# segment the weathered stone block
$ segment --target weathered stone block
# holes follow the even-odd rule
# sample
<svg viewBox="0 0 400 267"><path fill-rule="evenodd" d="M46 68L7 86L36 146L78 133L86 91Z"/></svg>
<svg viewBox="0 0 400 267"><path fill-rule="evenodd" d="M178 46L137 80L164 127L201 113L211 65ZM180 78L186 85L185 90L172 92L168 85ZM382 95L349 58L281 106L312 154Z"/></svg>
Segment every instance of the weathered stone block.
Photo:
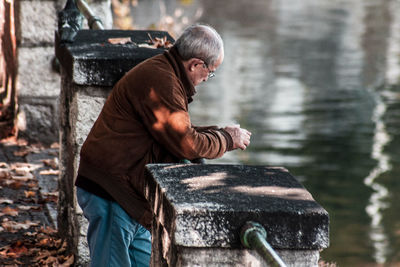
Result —
<svg viewBox="0 0 400 267"><path fill-rule="evenodd" d="M160 31L134 31L112 30L82 30L77 33L76 40L72 44L60 45L56 38L56 54L62 66L75 84L82 85L112 86L127 72L134 66L146 59L161 53L165 50L162 49L154 49L137 47L137 44L148 43L150 33L152 37L162 37L166 36L171 41L173 41L168 33ZM133 42L125 44L112 44L107 40L110 38L119 38L121 37L130 37Z"/></svg>
<svg viewBox="0 0 400 267"><path fill-rule="evenodd" d="M57 11L55 5L55 1L44 1L18 1L19 3L17 24L17 39L20 43L20 46L33 46L44 45L51 46L54 42L54 31L57 27Z"/></svg>
<svg viewBox="0 0 400 267"><path fill-rule="evenodd" d="M54 57L54 48L50 47L42 47L20 47L18 50L18 67L17 83L19 103L19 113L23 112L23 116L26 124L26 129L19 129L20 136L24 137L30 140L39 141L46 143L52 143L58 141L58 133L59 127L58 118L58 103L60 88L60 76L52 68L51 62Z"/></svg>
<svg viewBox="0 0 400 267"><path fill-rule="evenodd" d="M30 98L32 97L19 97L19 109L20 117L23 118L25 125L24 129L20 129L19 136L32 140L37 141L41 141L49 144L53 142L58 141L59 132L58 131L59 120L58 111L58 97Z"/></svg>
<svg viewBox="0 0 400 267"><path fill-rule="evenodd" d="M96 120L102 109L107 97L111 91L111 87L107 88L89 87L77 92L76 105L76 123L75 142L77 143L79 151L89 132L91 128Z"/></svg>
<svg viewBox="0 0 400 267"><path fill-rule="evenodd" d="M213 252L212 248L225 249L243 249L240 240L240 229L248 221L255 221L263 225L267 232L267 240L273 248L281 251L284 256L284 251L290 250L292 252L285 256L288 262L296 260L296 264L289 266L316 266L315 253L329 246L329 217L327 212L314 200L309 192L286 170L282 168L271 168L260 166L226 165L171 164L151 164L146 167L147 172L146 197L150 202L155 216L152 229L153 239L153 246L152 265L157 266L161 265L178 266L192 266L196 260L187 265L182 264L182 256L188 248L192 251L192 257L197 258L201 261L208 261ZM304 265L296 265L300 261L308 263ZM230 262L219 266L232 266ZM201 253L205 254L203 258L198 258ZM301 250L307 253L301 254Z"/></svg>
<svg viewBox="0 0 400 267"><path fill-rule="evenodd" d="M18 92L19 96L40 97L58 97L60 93L60 75L54 71L52 67L52 60L54 57L54 47L20 47L18 51L18 62L19 68L17 82Z"/></svg>

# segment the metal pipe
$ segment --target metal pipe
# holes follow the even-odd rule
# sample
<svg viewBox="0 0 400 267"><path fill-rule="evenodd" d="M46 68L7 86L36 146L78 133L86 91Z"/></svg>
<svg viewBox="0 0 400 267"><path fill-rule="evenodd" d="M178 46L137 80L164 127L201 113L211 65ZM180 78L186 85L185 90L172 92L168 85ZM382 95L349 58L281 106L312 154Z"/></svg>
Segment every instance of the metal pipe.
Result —
<svg viewBox="0 0 400 267"><path fill-rule="evenodd" d="M94 14L92 10L86 2L87 1L81 0L76 0L76 3L80 11L88 21L89 28L91 29L100 30L104 30L104 27L100 18L94 15Z"/></svg>
<svg viewBox="0 0 400 267"><path fill-rule="evenodd" d="M263 259L271 266L282 267L286 267L286 265L279 256L269 244L266 240L267 235L266 231L261 224L255 222L249 221L242 227L240 237L241 235L241 241L243 245L247 248L256 250Z"/></svg>

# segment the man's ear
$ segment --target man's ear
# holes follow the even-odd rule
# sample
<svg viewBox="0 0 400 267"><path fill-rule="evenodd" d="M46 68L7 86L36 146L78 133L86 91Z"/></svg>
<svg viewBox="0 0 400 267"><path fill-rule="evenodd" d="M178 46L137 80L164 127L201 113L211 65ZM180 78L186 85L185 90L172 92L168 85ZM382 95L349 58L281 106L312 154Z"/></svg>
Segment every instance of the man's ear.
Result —
<svg viewBox="0 0 400 267"><path fill-rule="evenodd" d="M196 66L199 64L203 64L203 61L199 59L195 58L190 58L192 59L187 60L187 66L189 71L194 71Z"/></svg>

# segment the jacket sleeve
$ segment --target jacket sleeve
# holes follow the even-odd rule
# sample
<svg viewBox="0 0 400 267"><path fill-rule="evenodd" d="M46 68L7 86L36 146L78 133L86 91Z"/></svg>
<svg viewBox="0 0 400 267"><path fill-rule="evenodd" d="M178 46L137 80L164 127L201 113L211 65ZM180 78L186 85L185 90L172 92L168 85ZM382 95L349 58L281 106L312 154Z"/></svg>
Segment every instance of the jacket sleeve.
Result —
<svg viewBox="0 0 400 267"><path fill-rule="evenodd" d="M198 158L207 158L209 159L221 157L227 151L232 150L233 142L231 136L225 131L214 126L208 127L193 127L191 123L187 107L187 97L185 92L178 82L171 86L162 85L155 88L150 88L149 93L140 104L141 116L146 127L154 139L176 157L181 158L185 158L190 160Z"/></svg>

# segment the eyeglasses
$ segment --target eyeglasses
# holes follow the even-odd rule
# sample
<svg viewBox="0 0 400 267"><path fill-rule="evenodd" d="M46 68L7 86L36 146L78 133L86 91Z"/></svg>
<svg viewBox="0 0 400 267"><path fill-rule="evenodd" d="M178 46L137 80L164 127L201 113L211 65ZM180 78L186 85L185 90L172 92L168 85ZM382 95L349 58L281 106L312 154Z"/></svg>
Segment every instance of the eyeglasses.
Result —
<svg viewBox="0 0 400 267"><path fill-rule="evenodd" d="M204 62L203 65L204 68L207 68L208 72L208 79L215 77L215 72L210 70L207 63Z"/></svg>

